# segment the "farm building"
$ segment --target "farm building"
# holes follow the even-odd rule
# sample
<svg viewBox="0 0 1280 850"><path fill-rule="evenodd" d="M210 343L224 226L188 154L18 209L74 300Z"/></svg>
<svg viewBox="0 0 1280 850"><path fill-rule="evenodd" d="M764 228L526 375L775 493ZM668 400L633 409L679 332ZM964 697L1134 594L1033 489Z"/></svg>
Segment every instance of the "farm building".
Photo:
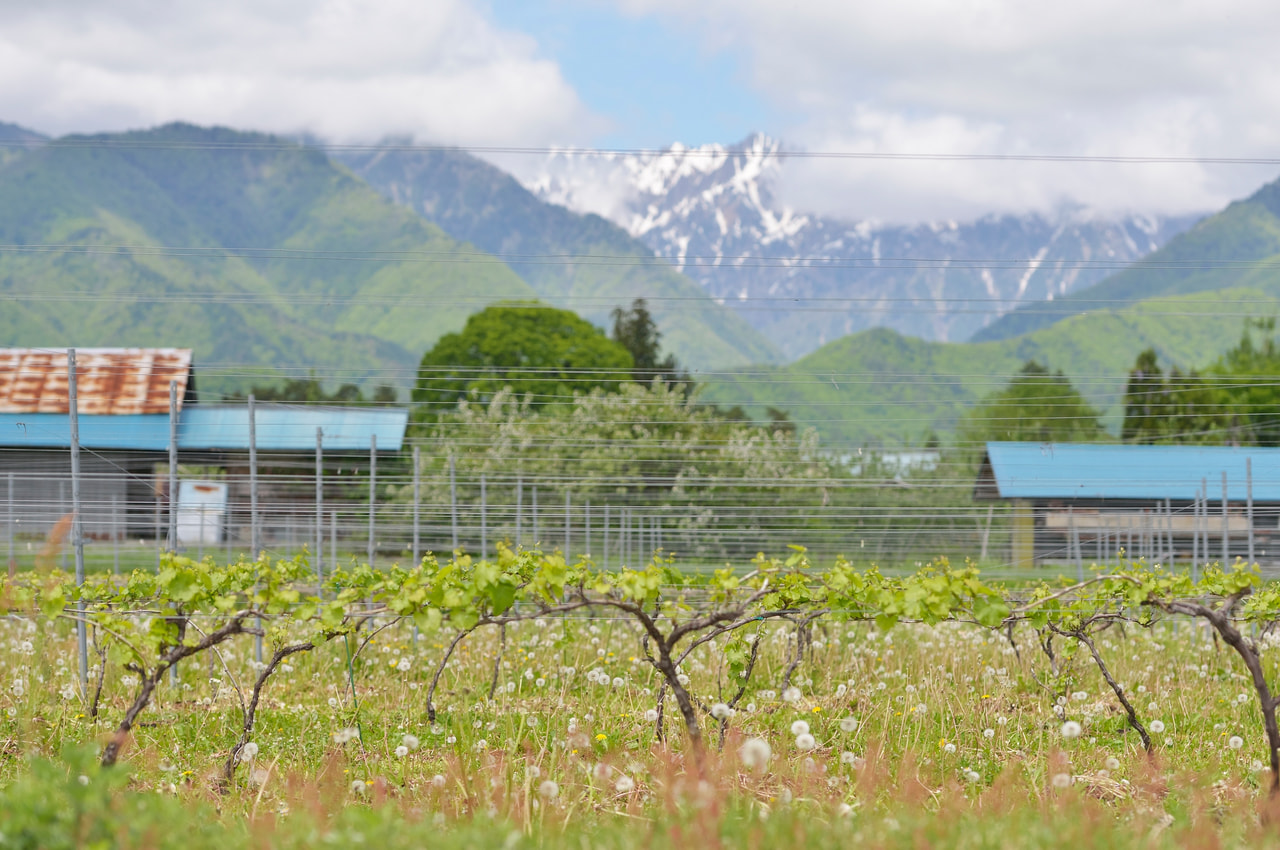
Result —
<svg viewBox="0 0 1280 850"><path fill-rule="evenodd" d="M197 479L180 482L179 522L189 522L198 510L198 529L186 529L206 540L248 541L250 418L247 404L203 404L198 401L189 349L76 349L83 531L88 540L154 537L168 529L168 460L172 427L175 433L179 468L200 470ZM0 503L10 536L40 537L70 513L71 499L69 398L65 349L0 349ZM259 515L266 542L296 520L298 537L305 540L301 525L312 513L314 489L295 480L313 473L318 428L322 435L326 464L367 465L373 440L379 453L399 452L407 423L407 410L387 407L324 407L258 403L254 417L259 469L293 470L290 475L260 476ZM177 388L176 417L170 418L170 383Z"/></svg>
<svg viewBox="0 0 1280 850"><path fill-rule="evenodd" d="M1229 563L1240 557L1263 563L1280 562L1280 448L1151 445L1114 445L988 442L974 489L975 501L1005 501L1013 506L1011 561L1020 566L1050 562L1083 563L1126 556L1166 564Z"/></svg>

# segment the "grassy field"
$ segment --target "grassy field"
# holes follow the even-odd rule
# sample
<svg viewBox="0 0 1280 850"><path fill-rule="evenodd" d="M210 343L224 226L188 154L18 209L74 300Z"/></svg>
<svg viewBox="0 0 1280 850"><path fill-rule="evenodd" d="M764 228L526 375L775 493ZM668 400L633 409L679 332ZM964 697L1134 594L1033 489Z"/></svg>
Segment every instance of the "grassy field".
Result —
<svg viewBox="0 0 1280 850"><path fill-rule="evenodd" d="M266 688L250 750L228 783L222 778L257 665L252 636L223 644L219 653L185 662L142 717L117 768L101 771L93 757L134 696L138 678L118 663L107 664L96 719L78 688L73 633L16 616L0 621L0 846L264 847L327 846L679 847L868 846L896 847L1187 847L1280 845L1266 807L1266 752L1257 702L1235 657L1187 621L1105 631L1098 642L1155 739L1148 756L1087 654L1056 644L1052 663L1028 626L1011 635L961 624L899 626L886 634L867 624L820 620L808 652L786 682L795 632L789 623L758 628L758 664L723 732L707 717L707 753L688 747L670 701L657 721L659 679L644 659L641 637L629 621L583 616L480 629L460 643L435 692L436 719L428 718L426 692L453 632L418 637L407 623L386 624L287 659ZM730 702L740 684L728 680L724 646L711 642L684 661L692 690L706 705Z"/></svg>

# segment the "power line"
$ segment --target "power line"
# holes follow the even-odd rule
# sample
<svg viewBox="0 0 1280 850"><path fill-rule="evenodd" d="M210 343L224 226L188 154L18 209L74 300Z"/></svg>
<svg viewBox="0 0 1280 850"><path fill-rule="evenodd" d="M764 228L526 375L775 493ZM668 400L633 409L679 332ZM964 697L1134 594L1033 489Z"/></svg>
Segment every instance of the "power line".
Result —
<svg viewBox="0 0 1280 850"><path fill-rule="evenodd" d="M37 143L26 140L0 140L0 147L73 149L86 148L161 150L295 151L455 153L580 157L622 156L652 157L667 156L706 159L717 159L751 154L751 152L716 146L684 149L558 146L499 145L453 145L406 143L354 143L300 142L274 137L252 139L187 141L142 138L128 135L98 136L73 135ZM884 151L814 151L778 148L761 156L782 159L809 159L928 162L974 161L981 162L1043 162L1068 164L1095 163L1107 164L1280 165L1280 157L1163 155L1093 155L971 152L967 153Z"/></svg>

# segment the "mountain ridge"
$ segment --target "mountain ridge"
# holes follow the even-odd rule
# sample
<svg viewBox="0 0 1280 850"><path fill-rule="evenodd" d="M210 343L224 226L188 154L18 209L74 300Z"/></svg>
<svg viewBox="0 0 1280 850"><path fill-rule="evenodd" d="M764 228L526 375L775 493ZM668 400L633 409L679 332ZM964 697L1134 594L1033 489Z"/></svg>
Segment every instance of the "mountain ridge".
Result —
<svg viewBox="0 0 1280 850"><path fill-rule="evenodd" d="M968 222L947 221L905 226L798 213L775 197L783 167L781 142L756 133L737 145L676 146L652 155L557 153L523 179L537 196L581 210L589 209L608 216L699 283L709 294L736 309L790 358L801 356L840 336L879 325L941 341L967 339L998 311L1022 302L1053 299L1102 279L1110 271L1147 254L1190 225L1198 216L1106 216L1076 207L1056 214L990 215ZM789 307L798 302L817 306Z"/></svg>
<svg viewBox="0 0 1280 850"><path fill-rule="evenodd" d="M703 290L615 224L595 214L581 214L537 198L510 175L480 159L458 151L387 149L338 154L338 159L385 196L431 220L455 238L462 239L501 258L543 298L576 311L597 324L608 327L610 310L629 305L636 297L646 297L663 334L663 346L691 369L721 368L779 359L774 347L739 316L712 301Z"/></svg>

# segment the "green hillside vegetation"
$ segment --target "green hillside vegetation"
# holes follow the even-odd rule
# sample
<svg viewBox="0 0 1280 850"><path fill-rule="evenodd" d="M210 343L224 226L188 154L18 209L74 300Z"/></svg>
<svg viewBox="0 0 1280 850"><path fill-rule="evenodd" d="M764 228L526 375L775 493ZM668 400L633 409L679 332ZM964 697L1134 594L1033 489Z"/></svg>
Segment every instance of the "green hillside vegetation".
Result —
<svg viewBox="0 0 1280 850"><path fill-rule="evenodd" d="M974 336L973 341L1008 339L1043 328L1095 307L1107 308L1154 298L1240 287L1256 287L1280 294L1280 180L1264 186L1246 200L1234 202L1221 212L1207 218L1144 259L1098 283L1049 303L1029 306L1002 317Z"/></svg>
<svg viewBox="0 0 1280 850"><path fill-rule="evenodd" d="M1031 359L1065 373L1087 401L1101 412L1107 430L1119 434L1126 375L1140 352L1153 347L1162 361L1186 370L1211 363L1239 340L1244 316L1280 313L1280 291L1238 288L1141 302L1125 308L1073 316L1050 327L1014 339L976 343L931 343L881 328L838 339L790 366L761 368L737 374L721 374L705 383L699 399L725 406L742 405L749 415L762 420L769 405L788 411L799 427L814 426L828 446L837 449L865 445L920 445L932 434L950 435L964 411L986 396L1003 388L1022 365Z"/></svg>
<svg viewBox="0 0 1280 850"><path fill-rule="evenodd" d="M722 368L779 360L777 349L733 311L714 302L700 286L671 267L619 227L596 215L582 215L538 199L504 171L461 151L385 150L338 154L351 169L385 195L436 223L449 234L503 258L544 300L570 308L602 327L608 326L611 309L646 297L662 330L665 348L683 363L695 369Z"/></svg>
<svg viewBox="0 0 1280 850"><path fill-rule="evenodd" d="M172 124L152 131L95 137L84 146L49 144L12 157L0 169L0 244L30 247L0 253L0 290L10 303L0 316L0 333L10 345L179 345L194 348L205 394L237 389L220 366L245 364L288 373L304 366L344 381L394 378L407 387L419 353L444 333L460 328L470 313L494 299L533 297L533 291L506 266L445 235L440 229L385 198L319 152L263 135Z"/></svg>

